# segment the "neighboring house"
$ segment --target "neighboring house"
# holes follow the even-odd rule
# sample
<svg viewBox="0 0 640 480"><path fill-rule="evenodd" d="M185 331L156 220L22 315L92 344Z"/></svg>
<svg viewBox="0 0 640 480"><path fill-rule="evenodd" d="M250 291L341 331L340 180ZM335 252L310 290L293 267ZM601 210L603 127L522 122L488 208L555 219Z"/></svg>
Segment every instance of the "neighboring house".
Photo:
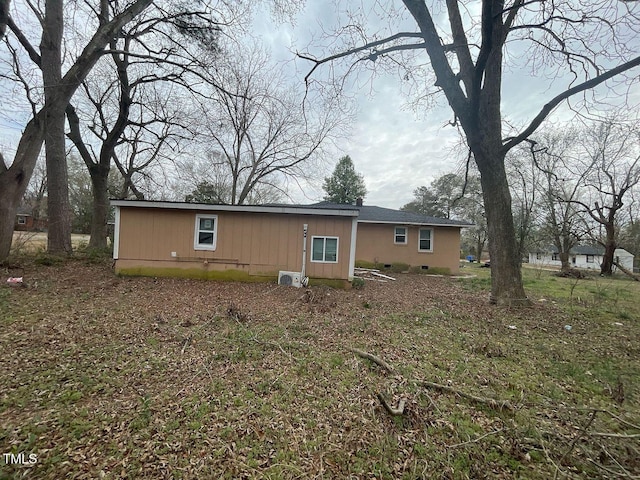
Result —
<svg viewBox="0 0 640 480"><path fill-rule="evenodd" d="M604 252L604 248L599 246L574 246L569 253L569 262L572 267L588 269L600 269ZM529 263L534 265L551 266L561 266L558 250L554 245L545 249L540 249L535 252L529 253ZM634 256L625 250L620 248L615 250L614 260L621 264L626 269L633 271L633 266Z"/></svg>
<svg viewBox="0 0 640 480"><path fill-rule="evenodd" d="M332 204L240 206L128 200L114 200L115 213L114 255L116 272L121 274L231 279L250 281L277 277L280 271L301 272L313 279L347 281L352 280L356 259L387 264L399 262L423 269L436 268L454 273L459 269L460 228L469 224L376 207Z"/></svg>
<svg viewBox="0 0 640 480"><path fill-rule="evenodd" d="M41 231L46 230L47 226L46 220L42 219L35 219L28 211L20 209L16 215L14 227L14 231Z"/></svg>

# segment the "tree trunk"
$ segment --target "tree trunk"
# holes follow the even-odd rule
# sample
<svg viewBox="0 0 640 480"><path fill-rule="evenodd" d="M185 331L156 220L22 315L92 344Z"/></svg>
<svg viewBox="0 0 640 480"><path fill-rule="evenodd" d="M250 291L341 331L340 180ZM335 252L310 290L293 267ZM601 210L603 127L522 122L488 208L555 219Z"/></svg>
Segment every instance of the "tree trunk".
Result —
<svg viewBox="0 0 640 480"><path fill-rule="evenodd" d="M60 107L60 98L64 96L62 81L62 57L61 50L63 30L63 0L47 0L45 4L45 15L43 25L43 33L40 47L41 51L42 70L45 99L45 142L46 164L48 187L48 216L49 220L48 235L48 252L55 254L72 254L71 237L71 213L68 190L68 176L65 143L65 109Z"/></svg>
<svg viewBox="0 0 640 480"><path fill-rule="evenodd" d="M564 252L560 251L559 256L561 263L561 271L565 272L569 271L571 267L569 261L569 253L568 251Z"/></svg>
<svg viewBox="0 0 640 480"><path fill-rule="evenodd" d="M11 247L13 231L18 205L26 190L38 157L42 147L44 131L40 115L36 115L26 126L20 141L11 167L7 168L0 158L0 262L6 261Z"/></svg>
<svg viewBox="0 0 640 480"><path fill-rule="evenodd" d="M107 224L109 212L109 197L108 190L109 164L105 165L97 165L89 169L92 183L92 195L93 199L90 237L89 248L103 249L107 247Z"/></svg>
<svg viewBox="0 0 640 480"><path fill-rule="evenodd" d="M473 152L480 172L487 222L492 279L491 288L491 303L506 305L525 305L529 304L524 291L521 273L521 262L511 208L511 198L503 158L499 155L487 156Z"/></svg>
<svg viewBox="0 0 640 480"><path fill-rule="evenodd" d="M605 250L602 261L601 266L601 275L611 276L613 272L612 268L613 268L615 252L617 245L615 238L615 230L613 224L605 225L606 233Z"/></svg>

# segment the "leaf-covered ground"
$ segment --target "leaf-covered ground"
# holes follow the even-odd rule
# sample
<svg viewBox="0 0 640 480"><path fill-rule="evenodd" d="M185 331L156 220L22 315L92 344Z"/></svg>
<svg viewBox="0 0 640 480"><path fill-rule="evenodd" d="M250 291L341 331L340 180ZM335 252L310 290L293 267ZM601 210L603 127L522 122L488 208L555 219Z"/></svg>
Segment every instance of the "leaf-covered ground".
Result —
<svg viewBox="0 0 640 480"><path fill-rule="evenodd" d="M268 284L224 283L157 278L118 278L107 263L76 260L48 266L26 262L19 268L3 269L0 301L0 478L155 478L607 478L640 476L640 328L637 283L624 280L564 280L539 271L527 274L527 288L535 302L532 308L513 310L487 305L488 270L473 268L474 280L399 274L396 282L367 282L363 289L337 290L326 287L299 289ZM393 405L406 398L405 414L393 417L382 406L376 395L381 394ZM350 351L353 347L370 353L395 367L392 373ZM515 409L502 409L455 393L509 402ZM24 276L26 287L6 287L4 276ZM420 381L433 382L453 389L448 391L426 387Z"/></svg>

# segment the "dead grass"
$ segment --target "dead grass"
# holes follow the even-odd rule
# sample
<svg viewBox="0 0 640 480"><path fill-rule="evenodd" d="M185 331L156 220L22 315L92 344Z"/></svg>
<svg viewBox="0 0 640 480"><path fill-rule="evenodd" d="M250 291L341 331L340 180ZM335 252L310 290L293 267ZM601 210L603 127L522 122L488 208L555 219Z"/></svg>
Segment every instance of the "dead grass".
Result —
<svg viewBox="0 0 640 480"><path fill-rule="evenodd" d="M640 330L637 284L620 280L583 282L572 288L572 280L527 273L527 286L536 302L533 308L512 310L488 306L486 268L473 280L398 274L397 282L372 282L357 291L319 287L303 290L268 284L245 284L113 276L109 261L98 264L75 260L52 266L25 263L19 268L27 287L0 287L0 454L37 454L37 463L18 466L0 456L0 478L489 478L608 478L640 475L639 426ZM439 383L468 394L513 403L515 412L497 410L455 394L424 388L420 380ZM393 404L403 396L407 401L404 416L390 417L376 398L380 392ZM393 374L348 349L366 350L394 366ZM6 276L17 274L17 270L4 270Z"/></svg>

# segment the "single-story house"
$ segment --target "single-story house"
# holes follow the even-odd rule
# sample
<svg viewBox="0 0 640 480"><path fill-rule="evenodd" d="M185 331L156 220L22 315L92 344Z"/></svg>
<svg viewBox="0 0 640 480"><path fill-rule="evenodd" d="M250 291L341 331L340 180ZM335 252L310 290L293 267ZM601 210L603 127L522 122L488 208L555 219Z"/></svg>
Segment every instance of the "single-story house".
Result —
<svg viewBox="0 0 640 480"><path fill-rule="evenodd" d="M593 269L599 269L602 262L604 252L604 248L600 246L577 245L569 250L569 261L571 265L576 268ZM559 255L559 250L554 246L540 249L529 253L529 263L534 265L553 266L561 267L561 263ZM614 260L628 270L633 271L634 255L619 247L615 252Z"/></svg>
<svg viewBox="0 0 640 480"><path fill-rule="evenodd" d="M451 273L457 273L460 265L460 237L461 228L471 226L469 223L454 220L431 217L416 213L365 205L359 207L358 228L356 243L356 260L384 264L403 263L415 268Z"/></svg>
<svg viewBox="0 0 640 480"><path fill-rule="evenodd" d="M47 222L46 219L36 219L30 212L25 209L19 209L16 215L14 226L14 231L39 231L46 230L47 226Z"/></svg>
<svg viewBox="0 0 640 480"><path fill-rule="evenodd" d="M231 279L250 281L279 277L282 272L300 273L300 278L347 281L353 278L356 259L384 263L400 262L423 268L437 267L455 274L459 267L460 229L468 224L376 207L332 204L324 202L311 205L216 205L160 201L112 200L115 209L114 250L115 269L119 274Z"/></svg>

